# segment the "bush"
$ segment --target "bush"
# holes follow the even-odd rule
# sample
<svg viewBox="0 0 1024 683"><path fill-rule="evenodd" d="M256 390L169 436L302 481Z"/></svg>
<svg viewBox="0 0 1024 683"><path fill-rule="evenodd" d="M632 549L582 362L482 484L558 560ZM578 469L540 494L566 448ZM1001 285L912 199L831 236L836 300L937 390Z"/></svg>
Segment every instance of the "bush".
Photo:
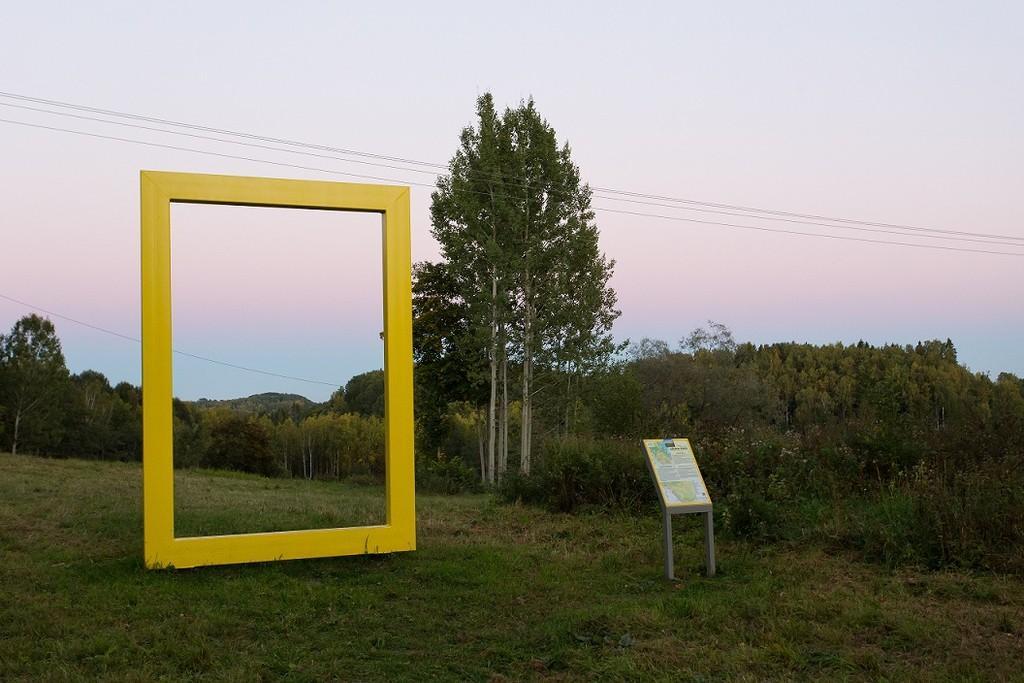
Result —
<svg viewBox="0 0 1024 683"><path fill-rule="evenodd" d="M526 476L517 471L509 471L503 475L497 486L496 492L500 500L509 503L529 503L539 505L547 505L550 497L549 493L546 489L548 482L540 477L536 472L531 476Z"/></svg>
<svg viewBox="0 0 1024 683"><path fill-rule="evenodd" d="M770 540L781 538L783 527L784 505L778 501L772 500L751 483L746 486L739 484L715 506L719 511L717 516L725 531L734 536Z"/></svg>
<svg viewBox="0 0 1024 683"><path fill-rule="evenodd" d="M240 416L231 415L215 423L210 430L210 445L203 457L202 466L216 469L227 469L258 474L265 476L275 476L280 474L279 463L274 459L270 444L270 434L263 424L255 420Z"/></svg>
<svg viewBox="0 0 1024 683"><path fill-rule="evenodd" d="M582 506L591 506L636 510L652 504L656 499L656 494L644 462L644 456L639 442L608 439L597 440L577 437L548 440L537 451L537 463L529 478L513 473L506 474L498 488L499 497L508 502L519 501L542 504L555 511L570 512Z"/></svg>
<svg viewBox="0 0 1024 683"><path fill-rule="evenodd" d="M837 510L837 516L830 534L840 545L858 550L869 560L883 563L891 567L906 565L927 565L929 553L926 548L927 544L922 542L927 536L918 525L914 498L909 492L894 485L887 485L874 495L848 501Z"/></svg>
<svg viewBox="0 0 1024 683"><path fill-rule="evenodd" d="M921 544L931 565L954 565L982 569L1004 569L1024 573L1024 475L1019 467L1010 462L984 461L965 469L942 471L922 466L916 470L909 487L914 499L917 527L926 537Z"/></svg>
<svg viewBox="0 0 1024 683"><path fill-rule="evenodd" d="M870 559L881 561L891 566L913 564L935 568L951 566L961 568L1024 573L1024 473L1009 462L985 461L961 470L937 468L921 464L900 481L887 485L874 497L849 503L837 537L845 545L859 549Z"/></svg>
<svg viewBox="0 0 1024 683"><path fill-rule="evenodd" d="M715 504L719 527L725 534L758 542L813 541L855 550L865 558L892 566L910 565L1024 573L1024 473L1019 456L989 459L974 457L945 458L939 453L926 453L928 459L908 460L923 447L889 439L884 435L847 445L811 429L799 434L730 429L697 441L698 461ZM505 502L524 501L567 513L588 506L640 511L653 506L657 495L645 465L639 442L610 439L564 438L540 443L535 471L528 477L509 472L498 486L498 494Z"/></svg>
<svg viewBox="0 0 1024 683"><path fill-rule="evenodd" d="M416 487L418 491L426 491L451 495L462 493L468 493L479 492L482 488L477 471L467 465L460 459L446 458L442 452L437 458L417 458L416 477Z"/></svg>
<svg viewBox="0 0 1024 683"><path fill-rule="evenodd" d="M789 538L804 533L800 520L803 504L829 488L828 480L812 458L808 458L799 435L792 433L761 433L744 430L730 430L714 438L702 439L698 444L698 462L712 498L720 525L726 533L738 537L766 540Z"/></svg>

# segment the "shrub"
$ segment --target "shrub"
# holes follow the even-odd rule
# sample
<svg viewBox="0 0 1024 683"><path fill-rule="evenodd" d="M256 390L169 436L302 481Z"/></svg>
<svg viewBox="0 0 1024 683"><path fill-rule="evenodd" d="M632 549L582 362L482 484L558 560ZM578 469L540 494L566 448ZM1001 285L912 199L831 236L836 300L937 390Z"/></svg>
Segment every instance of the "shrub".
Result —
<svg viewBox="0 0 1024 683"><path fill-rule="evenodd" d="M986 461L961 469L941 469L921 463L902 480L886 485L873 497L849 501L834 538L845 545L860 550L869 558L893 566L913 564L935 568L951 566L962 568L1024 573L1024 477L1019 468L1007 462Z"/></svg>
<svg viewBox="0 0 1024 683"><path fill-rule="evenodd" d="M1004 569L1024 573L1024 477L1019 466L1009 462L984 461L961 470L943 470L921 466L916 470L908 488L913 497L917 528L925 536L921 541L922 550L931 565L954 565L982 569Z"/></svg>
<svg viewBox="0 0 1024 683"><path fill-rule="evenodd" d="M867 559L883 563L891 567L911 564L918 565L929 565L927 543L921 543L927 537L918 526L914 497L907 491L895 485L887 485L872 496L858 498L847 502L837 510L837 518L832 524L832 538L841 545L859 550Z"/></svg>
<svg viewBox="0 0 1024 683"><path fill-rule="evenodd" d="M848 445L812 429L799 434L730 429L696 441L698 461L715 505L719 527L727 535L763 542L783 540L823 542L855 550L867 559L892 566L915 565L1024 573L1024 473L1020 457L986 458L976 455L954 458L930 451L913 463L909 458L924 451L923 446L889 439L885 434ZM539 444L537 464L531 477L508 473L498 487L498 494L504 501L524 501L567 513L588 506L640 511L657 501L639 442L610 439L560 438Z"/></svg>
<svg viewBox="0 0 1024 683"><path fill-rule="evenodd" d="M215 423L210 430L210 444L203 457L202 465L209 468L234 470L259 474L266 476L274 476L280 473L279 465L273 456L270 446L270 434L263 424L255 420L240 416L231 415Z"/></svg>
<svg viewBox="0 0 1024 683"><path fill-rule="evenodd" d="M450 495L462 493L479 492L482 488L477 471L466 464L460 459L448 458L441 452L436 458L417 457L416 478L416 488L420 491L426 491Z"/></svg>
<svg viewBox="0 0 1024 683"><path fill-rule="evenodd" d="M733 487L733 490L722 498L716 507L719 511L717 516L725 530L733 536L763 539L763 540L776 539L781 536L784 507L780 502L771 499L763 493L754 485L745 486L741 484Z"/></svg>
<svg viewBox="0 0 1024 683"><path fill-rule="evenodd" d="M506 474L498 488L499 496L506 501L522 501L542 504L556 511L571 512L582 506L595 506L633 510L639 509L654 502L656 494L644 462L644 457L638 441L571 437L547 440L538 450L537 463L529 478L513 473Z"/></svg>

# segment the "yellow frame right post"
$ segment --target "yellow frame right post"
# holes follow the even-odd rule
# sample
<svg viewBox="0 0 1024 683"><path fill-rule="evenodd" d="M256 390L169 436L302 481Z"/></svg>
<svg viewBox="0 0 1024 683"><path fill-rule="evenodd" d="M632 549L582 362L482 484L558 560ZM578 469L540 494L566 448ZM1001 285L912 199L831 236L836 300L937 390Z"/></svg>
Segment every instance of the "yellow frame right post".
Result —
<svg viewBox="0 0 1024 683"><path fill-rule="evenodd" d="M187 567L414 550L416 542L415 513L410 217L409 188L398 186L141 171L141 254L143 445L144 551L147 568ZM174 477L173 460L170 205L175 202L373 212L382 215L384 310L386 524L373 526L194 537L174 537Z"/></svg>

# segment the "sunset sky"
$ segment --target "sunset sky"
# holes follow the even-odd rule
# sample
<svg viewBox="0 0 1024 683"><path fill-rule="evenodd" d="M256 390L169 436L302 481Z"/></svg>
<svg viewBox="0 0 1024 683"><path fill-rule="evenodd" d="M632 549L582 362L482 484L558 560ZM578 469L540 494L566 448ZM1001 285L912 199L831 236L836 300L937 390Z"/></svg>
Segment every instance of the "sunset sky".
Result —
<svg viewBox="0 0 1024 683"><path fill-rule="evenodd" d="M472 122L475 97L490 90L502 107L532 95L592 185L695 200L1020 238L1015 245L939 240L766 221L594 198L595 207L808 232L1008 252L1019 256L935 250L763 232L597 211L602 247L618 263L612 283L619 296L618 339L656 337L673 342L710 318L730 326L739 340L898 343L952 337L965 364L980 372L1024 372L1024 7L1021 3L809 2L778 3L517 3L499 12L479 3L99 3L6 5L0 25L0 91L409 159L447 163L462 127ZM322 400L353 374L380 366L380 220L368 215L209 206L175 206L172 216L175 347L189 353L313 381L282 379L176 356L175 393L184 398L223 398L281 390ZM368 182L343 173L372 175L401 182L432 183L433 175L193 139L6 106L52 107L0 97L0 294L134 338L139 335L139 170L146 169ZM140 382L139 344L54 317L71 371L97 369L114 381ZM15 121L327 169L330 173L151 147L9 123ZM429 188L412 187L414 260L438 258L429 229ZM0 331L30 310L0 297Z"/></svg>

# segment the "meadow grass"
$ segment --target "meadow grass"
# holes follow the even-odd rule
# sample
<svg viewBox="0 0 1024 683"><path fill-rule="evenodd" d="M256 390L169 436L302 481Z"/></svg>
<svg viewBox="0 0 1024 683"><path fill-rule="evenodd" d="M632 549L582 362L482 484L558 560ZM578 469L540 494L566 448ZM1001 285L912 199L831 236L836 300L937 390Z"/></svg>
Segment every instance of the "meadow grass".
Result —
<svg viewBox="0 0 1024 683"><path fill-rule="evenodd" d="M146 571L142 562L140 467L133 464L0 455L0 680L128 679L303 680L760 680L771 679L1010 680L1024 676L1024 582L1009 576L886 570L822 548L791 544L757 545L719 539L717 578L701 577L702 545L698 519L676 521L677 583L661 579L660 519L655 515L553 514L531 507L497 504L490 495L418 496L418 551L411 553L184 570ZM375 523L383 512L379 487L275 479L202 471L177 472L178 535Z"/></svg>

